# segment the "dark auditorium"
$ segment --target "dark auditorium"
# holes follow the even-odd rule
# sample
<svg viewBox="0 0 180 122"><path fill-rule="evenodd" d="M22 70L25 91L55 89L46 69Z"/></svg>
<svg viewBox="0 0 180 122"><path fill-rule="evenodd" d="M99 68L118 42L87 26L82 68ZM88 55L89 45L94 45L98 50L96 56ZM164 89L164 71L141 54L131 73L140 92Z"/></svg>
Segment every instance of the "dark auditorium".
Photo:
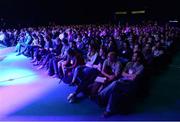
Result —
<svg viewBox="0 0 180 122"><path fill-rule="evenodd" d="M58 121L159 121L180 121L180 25L180 13L179 15L180 7L177 0L76 0L1 0L0 15L0 121Z"/></svg>

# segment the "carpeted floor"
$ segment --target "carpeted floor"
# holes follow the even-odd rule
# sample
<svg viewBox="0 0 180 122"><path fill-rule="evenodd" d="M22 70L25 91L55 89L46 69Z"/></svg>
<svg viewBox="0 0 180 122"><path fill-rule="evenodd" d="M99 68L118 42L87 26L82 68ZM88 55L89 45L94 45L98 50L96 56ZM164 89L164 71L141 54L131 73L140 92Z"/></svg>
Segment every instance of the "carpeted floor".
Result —
<svg viewBox="0 0 180 122"><path fill-rule="evenodd" d="M58 79L54 79L50 77L46 74L45 69L39 70L30 63L30 59L27 58L22 55L18 56L13 52L14 48L7 48L3 49L0 49L0 57L4 57L0 62L0 120L40 120L93 120L180 120L180 74L180 51L174 57L171 64L167 65L169 66L163 70L157 75L152 77L150 81L152 85L148 95L144 100L138 103L134 112L128 115L116 115L109 118L103 118L101 115L105 108L100 108L96 103L92 101L87 98L82 98L80 102L73 104L69 104L66 99L69 93L71 93L75 88L63 83L58 84L59 80Z"/></svg>

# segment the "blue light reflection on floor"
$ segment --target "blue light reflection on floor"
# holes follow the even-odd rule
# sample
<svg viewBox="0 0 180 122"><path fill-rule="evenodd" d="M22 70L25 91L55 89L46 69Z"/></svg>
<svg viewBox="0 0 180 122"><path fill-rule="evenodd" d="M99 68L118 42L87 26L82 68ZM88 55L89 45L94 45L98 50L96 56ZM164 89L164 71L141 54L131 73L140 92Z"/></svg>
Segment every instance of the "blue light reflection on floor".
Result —
<svg viewBox="0 0 180 122"><path fill-rule="evenodd" d="M18 56L16 56L16 53L12 52L14 53L11 53L7 55L3 56L4 57L4 61L0 63L2 63L3 64L4 63L8 64L7 63L13 62L12 63L16 61L22 61L22 60L27 61L27 58L26 57L22 55ZM22 63L23 62L21 62L21 63ZM1 64L0 64L0 65L1 65Z"/></svg>
<svg viewBox="0 0 180 122"><path fill-rule="evenodd" d="M0 86L14 85L17 84L24 84L29 83L35 81L36 76L37 77L35 73L31 70L19 68L18 67L8 68L4 67L6 68L2 69L4 71L1 71L0 76Z"/></svg>
<svg viewBox="0 0 180 122"><path fill-rule="evenodd" d="M0 61L0 86L4 86L20 84L25 84L35 81L35 78L37 78L37 74L32 70L28 68L24 68L23 64L24 65L28 65L27 64L23 62L26 62L28 60L25 56L21 55L20 56L16 56L16 53L12 52L7 55L0 56L3 57L3 60ZM18 64L17 62L18 60Z"/></svg>

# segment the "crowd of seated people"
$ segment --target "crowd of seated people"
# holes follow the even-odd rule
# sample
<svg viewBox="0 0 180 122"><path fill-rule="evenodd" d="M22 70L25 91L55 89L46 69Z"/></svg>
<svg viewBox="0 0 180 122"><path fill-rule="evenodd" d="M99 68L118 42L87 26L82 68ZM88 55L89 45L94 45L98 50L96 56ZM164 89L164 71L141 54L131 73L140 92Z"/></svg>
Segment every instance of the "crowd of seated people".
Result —
<svg viewBox="0 0 180 122"><path fill-rule="evenodd" d="M33 28L24 28L18 31L15 35L17 41L16 46L17 56L23 54L26 56L31 58L34 66L38 66L37 69L45 69L48 75L63 81L71 86L76 86L76 90L67 97L68 102L72 103L76 101L79 93L83 93L91 97L99 99L97 103L106 105L106 109L103 116L107 116L117 112L122 106L123 102L127 102L127 100L136 93L140 82L138 82L141 78L146 68L153 66L168 53L170 52L179 35L179 28L170 26L167 24L163 26L152 23L145 23L137 25L127 25L123 26L109 25L81 25L59 26L53 26Z"/></svg>
<svg viewBox="0 0 180 122"><path fill-rule="evenodd" d="M0 27L0 44L1 44L7 47L14 46L17 42L19 33L17 29L1 29Z"/></svg>

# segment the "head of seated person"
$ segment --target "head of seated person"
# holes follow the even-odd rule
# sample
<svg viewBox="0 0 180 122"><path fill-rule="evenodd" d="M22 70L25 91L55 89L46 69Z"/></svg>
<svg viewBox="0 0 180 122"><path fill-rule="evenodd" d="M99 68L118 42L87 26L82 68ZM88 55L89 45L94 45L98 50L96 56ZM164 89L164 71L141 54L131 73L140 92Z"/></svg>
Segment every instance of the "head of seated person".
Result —
<svg viewBox="0 0 180 122"><path fill-rule="evenodd" d="M111 63L115 63L117 60L117 54L114 52L109 52L107 58L107 60Z"/></svg>

